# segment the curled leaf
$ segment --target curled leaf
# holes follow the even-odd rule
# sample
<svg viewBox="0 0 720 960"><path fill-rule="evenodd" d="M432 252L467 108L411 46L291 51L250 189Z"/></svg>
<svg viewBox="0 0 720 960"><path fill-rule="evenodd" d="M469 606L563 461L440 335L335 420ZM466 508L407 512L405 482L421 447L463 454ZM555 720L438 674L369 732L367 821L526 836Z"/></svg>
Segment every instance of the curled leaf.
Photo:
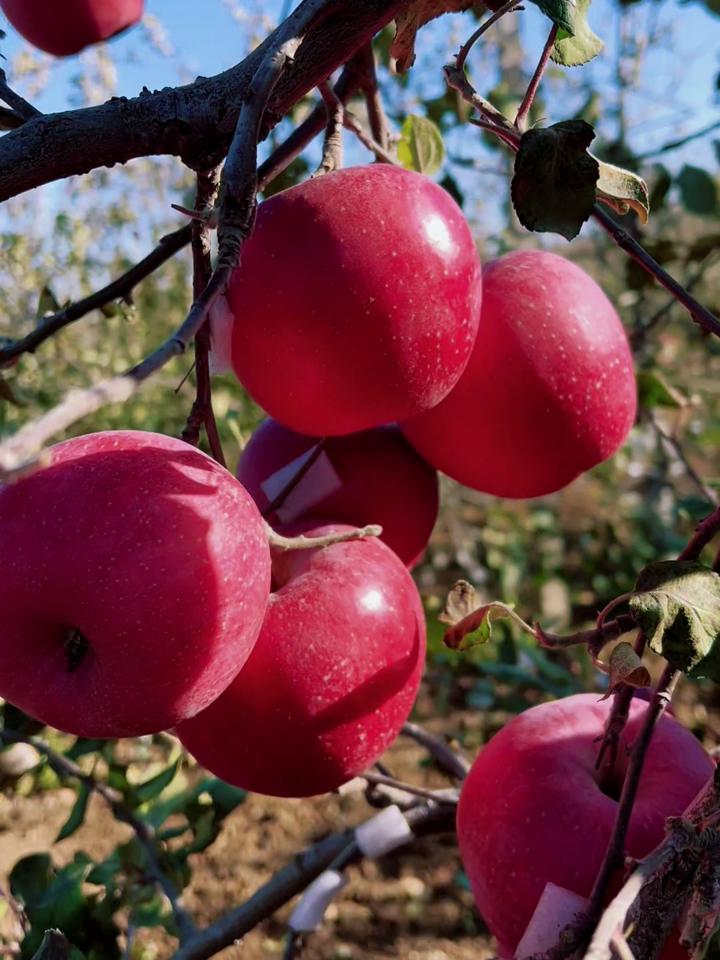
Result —
<svg viewBox="0 0 720 960"><path fill-rule="evenodd" d="M450 592L444 611L439 617L441 621L450 625L444 636L444 644L452 649L461 650L490 641L492 634L492 622L496 619L509 619L517 624L527 633L534 637L535 630L519 616L511 606L498 601L492 601L488 603L479 603L476 592L472 586L465 581L459 581Z"/></svg>
<svg viewBox="0 0 720 960"><path fill-rule="evenodd" d="M611 654L606 668L609 675L609 684L603 699L610 697L617 687L623 683L635 687L648 687L652 681L650 675L631 643L621 642L616 645Z"/></svg>
<svg viewBox="0 0 720 960"><path fill-rule="evenodd" d="M474 0L407 0L396 16L396 33L390 49L390 55L396 62L396 68L399 73L405 72L413 65L415 58L415 41L418 30L428 22L447 12L458 12L468 9L474 5Z"/></svg>
<svg viewBox="0 0 720 960"><path fill-rule="evenodd" d="M597 199L613 209L621 215L625 215L632 209L637 215L643 224L647 223L650 210L650 202L648 188L644 180L633 172L602 161L597 161L599 168L599 175L596 186L597 192Z"/></svg>
<svg viewBox="0 0 720 960"><path fill-rule="evenodd" d="M473 585L464 580L458 580L448 594L444 609L438 616L438 620L443 623L454 625L478 608L481 604L477 597L476 591Z"/></svg>
<svg viewBox="0 0 720 960"><path fill-rule="evenodd" d="M638 624L645 632L651 649L668 660L673 666L697 678L707 677L720 682L720 575L697 562L683 561L660 561L647 566L639 575L634 593L629 600L629 605Z"/></svg>

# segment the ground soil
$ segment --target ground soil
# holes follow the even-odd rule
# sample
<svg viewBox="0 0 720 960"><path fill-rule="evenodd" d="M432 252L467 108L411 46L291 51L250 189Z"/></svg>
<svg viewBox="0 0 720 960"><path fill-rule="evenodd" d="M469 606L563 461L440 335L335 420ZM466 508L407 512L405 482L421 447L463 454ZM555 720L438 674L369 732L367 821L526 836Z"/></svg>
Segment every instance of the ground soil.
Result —
<svg viewBox="0 0 720 960"><path fill-rule="evenodd" d="M323 928L308 939L302 954L303 960L377 960L389 957L419 960L485 960L493 955L492 945L474 911L471 894L458 882L461 868L454 835L423 838L407 851L349 868L349 884L328 912ZM277 800L253 795L229 816L218 839L205 853L193 856L193 878L183 900L195 920L201 927L245 900L298 852L325 836L360 822L373 813L361 791L300 801ZM64 788L21 798L9 791L0 796L0 884L5 890L7 874L19 857L51 849L56 863L68 862L79 849L98 859L106 856L129 832L114 820L103 800L94 796L84 825L73 836L53 846L53 841L76 799L73 790ZM252 932L242 942L218 955L225 960L269 960L281 957L289 906ZM421 764L426 754L411 741L400 739L384 758L393 775L422 786L448 787L448 779ZM145 960L164 960L173 954L176 941L154 930L140 935L146 949L139 952Z"/></svg>

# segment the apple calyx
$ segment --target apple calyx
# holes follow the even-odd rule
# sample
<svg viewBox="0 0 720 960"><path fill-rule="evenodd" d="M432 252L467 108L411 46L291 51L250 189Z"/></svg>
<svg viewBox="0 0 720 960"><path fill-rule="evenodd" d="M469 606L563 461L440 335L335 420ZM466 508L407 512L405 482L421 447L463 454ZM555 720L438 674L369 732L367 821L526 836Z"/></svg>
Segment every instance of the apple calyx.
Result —
<svg viewBox="0 0 720 960"><path fill-rule="evenodd" d="M70 627L67 631L63 645L67 664L67 671L71 673L77 670L90 652L90 644L86 636L77 627Z"/></svg>

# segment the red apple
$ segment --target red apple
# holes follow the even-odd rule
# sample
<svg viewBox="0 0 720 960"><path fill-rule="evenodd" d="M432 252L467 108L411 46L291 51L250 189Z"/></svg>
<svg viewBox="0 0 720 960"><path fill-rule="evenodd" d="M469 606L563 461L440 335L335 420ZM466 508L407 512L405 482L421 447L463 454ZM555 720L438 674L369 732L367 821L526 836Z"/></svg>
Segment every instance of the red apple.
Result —
<svg viewBox="0 0 720 960"><path fill-rule="evenodd" d="M151 433L123 431L92 434L61 443L51 449L49 467L0 490L0 555L4 560L0 585L0 695L39 720L84 737L134 736L163 730L203 709L227 687L251 652L261 626L270 590L270 553L262 521L250 496L223 467L184 442Z"/></svg>
<svg viewBox="0 0 720 960"><path fill-rule="evenodd" d="M376 760L397 735L414 702L424 662L425 632L423 612L415 585L403 564L384 544L373 538L309 550L273 555L274 590L256 648L230 687L206 710L177 727L177 733L189 751L214 774L245 789L275 796L306 797L332 790L362 772ZM334 525L308 530L309 536L344 528Z"/></svg>
<svg viewBox="0 0 720 960"><path fill-rule="evenodd" d="M143 0L0 0L0 7L9 21L22 37L39 49L56 56L67 56L77 53L87 46L106 40L135 23L143 16Z"/></svg>
<svg viewBox="0 0 720 960"><path fill-rule="evenodd" d="M468 360L477 329L481 289L480 266L470 230L458 206L444 190L425 177L384 163L341 170L303 183L273 197L260 206L254 232L243 248L242 264L233 276L226 298L235 317L231 357L237 375L254 399L280 422L301 433L318 436L346 434L405 418L435 406L455 385Z"/></svg>
<svg viewBox="0 0 720 960"><path fill-rule="evenodd" d="M470 488L505 497L535 497L559 490L583 472L611 456L624 441L635 419L636 387L629 344L616 311L594 280L575 264L550 252L518 251L491 263L484 271L483 302L478 333L470 362L456 387L444 401L430 411L400 425L412 444L432 465Z"/></svg>
<svg viewBox="0 0 720 960"><path fill-rule="evenodd" d="M311 464L277 510L267 517L272 525L302 522L311 517L330 522L336 521L356 526L377 523L383 527L382 539L410 567L417 562L425 550L438 513L438 492L437 473L413 449L396 426L381 427L344 437L327 438L318 456L319 439L298 434L269 418L255 431L240 458L236 475L263 512L312 457Z"/></svg>
<svg viewBox="0 0 720 960"><path fill-rule="evenodd" d="M598 742L613 701L600 701L594 694L580 694L526 710L500 731L480 753L463 785L458 812L458 834L461 856L481 915L506 955L511 955L524 933L545 888L549 882L583 898L589 896L611 834L628 760L627 748L638 734L648 704L634 699L618 753L618 779L608 792L602 792L595 769ZM666 817L681 814L711 774L715 766L699 742L673 718L665 716L659 722L649 748L627 838L626 854L639 859L651 851L663 838Z"/></svg>

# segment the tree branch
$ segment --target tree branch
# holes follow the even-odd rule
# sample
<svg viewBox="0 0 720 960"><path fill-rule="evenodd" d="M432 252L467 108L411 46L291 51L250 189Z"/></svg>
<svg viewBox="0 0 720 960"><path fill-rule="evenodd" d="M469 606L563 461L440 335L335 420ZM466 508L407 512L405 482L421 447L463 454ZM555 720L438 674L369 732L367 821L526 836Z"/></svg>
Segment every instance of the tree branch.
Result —
<svg viewBox="0 0 720 960"><path fill-rule="evenodd" d="M134 832L146 855L149 876L162 891L170 903L175 921L181 940L190 939L198 931L182 905L180 896L169 877L165 875L160 864L156 842L151 827L141 819L125 804L122 794L85 772L75 763L40 740L33 737L27 737L4 728L0 733L0 741L7 743L28 743L40 754L45 756L50 766L60 777L75 779L83 783L92 791L98 794L107 802L116 818L130 826Z"/></svg>
<svg viewBox="0 0 720 960"><path fill-rule="evenodd" d="M41 115L40 111L31 104L9 86L5 71L0 68L0 97L23 122L25 122Z"/></svg>
<svg viewBox="0 0 720 960"><path fill-rule="evenodd" d="M276 50L287 21L237 66L212 78L200 78L192 84L150 93L146 91L134 99L113 98L104 105L34 117L0 139L0 201L49 182L143 156L178 155L191 169L208 170L220 163L228 151L241 110L258 67ZM334 0L314 25L291 71L278 83L260 131L262 137L301 98L331 74L391 21L404 0ZM303 17L316 6L315 0L305 0L290 17Z"/></svg>
<svg viewBox="0 0 720 960"><path fill-rule="evenodd" d="M205 960L242 937L304 889L322 872L343 856L342 867L362 858L362 853L354 842L354 830L348 830L326 838L296 857L294 861L280 871L241 906L222 917L200 932L174 955L173 960ZM416 837L454 830L455 810L449 805L426 804L408 810L403 813Z"/></svg>
<svg viewBox="0 0 720 960"><path fill-rule="evenodd" d="M465 779L470 769L470 765L467 760L452 750L448 744L419 725L411 722L406 722L401 729L401 734L412 739L424 748L440 768L454 778L461 781Z"/></svg>

